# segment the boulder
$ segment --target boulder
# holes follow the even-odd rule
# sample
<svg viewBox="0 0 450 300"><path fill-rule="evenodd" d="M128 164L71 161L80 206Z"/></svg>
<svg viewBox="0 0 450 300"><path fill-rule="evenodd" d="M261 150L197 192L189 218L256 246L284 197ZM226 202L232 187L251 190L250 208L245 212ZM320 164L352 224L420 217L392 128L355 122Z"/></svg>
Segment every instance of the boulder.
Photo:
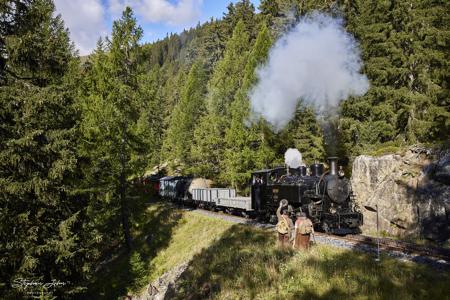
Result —
<svg viewBox="0 0 450 300"><path fill-rule="evenodd" d="M448 165L447 156L440 157L433 155L431 151L425 153L412 150L403 155L387 155L379 157L363 156L358 156L353 163L351 182L354 194L364 216L363 233L372 234L376 232L376 213L370 210L378 208L380 231L394 236L405 237L421 237L441 242L447 241L450 233L450 186L445 183L446 169Z"/></svg>

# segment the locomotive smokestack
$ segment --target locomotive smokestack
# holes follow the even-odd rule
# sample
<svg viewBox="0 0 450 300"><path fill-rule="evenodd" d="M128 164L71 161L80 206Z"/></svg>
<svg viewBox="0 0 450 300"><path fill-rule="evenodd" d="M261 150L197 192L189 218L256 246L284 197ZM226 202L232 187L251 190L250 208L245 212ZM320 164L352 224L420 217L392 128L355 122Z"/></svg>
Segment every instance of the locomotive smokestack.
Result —
<svg viewBox="0 0 450 300"><path fill-rule="evenodd" d="M330 175L337 175L337 164L338 158L336 157L329 157L328 159L330 167Z"/></svg>

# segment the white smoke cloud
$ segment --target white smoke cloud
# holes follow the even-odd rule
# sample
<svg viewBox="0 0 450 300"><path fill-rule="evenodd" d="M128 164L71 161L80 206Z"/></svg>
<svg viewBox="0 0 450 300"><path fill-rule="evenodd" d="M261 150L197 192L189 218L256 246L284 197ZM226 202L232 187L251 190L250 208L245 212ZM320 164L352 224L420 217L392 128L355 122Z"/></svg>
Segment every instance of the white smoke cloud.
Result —
<svg viewBox="0 0 450 300"><path fill-rule="evenodd" d="M304 165L302 161L302 156L300 152L297 149L293 148L289 148L285 153L285 164L292 168L297 168L302 165Z"/></svg>
<svg viewBox="0 0 450 300"><path fill-rule="evenodd" d="M293 118L298 101L302 100L307 103L314 105L319 112L337 106L341 100L345 99L352 95L357 96L365 94L369 87L368 77L359 73L362 65L358 45L354 37L344 29L342 20L320 13L316 12L305 17L289 32L278 40L270 51L267 64L256 70L259 82L249 94L253 112L262 116L274 126L276 130L280 130Z"/></svg>

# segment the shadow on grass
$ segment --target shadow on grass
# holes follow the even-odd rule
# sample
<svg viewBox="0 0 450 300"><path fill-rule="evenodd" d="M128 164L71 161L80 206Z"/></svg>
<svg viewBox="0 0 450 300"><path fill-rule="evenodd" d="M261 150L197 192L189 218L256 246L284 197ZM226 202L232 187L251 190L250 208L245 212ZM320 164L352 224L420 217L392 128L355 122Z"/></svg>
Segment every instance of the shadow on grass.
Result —
<svg viewBox="0 0 450 300"><path fill-rule="evenodd" d="M93 284L89 288L88 292L80 299L116 299L127 294L128 290L132 289L137 290L147 284L145 275L152 259L157 255L158 251L167 247L171 239L173 229L180 223L182 215L179 211L170 206L159 203L155 203L147 210L143 209L143 213L134 217L134 238L133 242L134 250L130 253L123 253L116 259L105 266L92 280Z"/></svg>
<svg viewBox="0 0 450 300"><path fill-rule="evenodd" d="M194 257L186 270L181 276L177 284L178 288L176 295L172 295L168 298L183 299L196 299L209 298L228 289L237 289L241 288L247 290L246 298L254 298L261 286L270 286L277 282L280 271L279 269L282 264L291 258L294 252L290 250L281 250L274 247L275 235L263 230L255 229L245 225L233 225L214 244Z"/></svg>
<svg viewBox="0 0 450 300"><path fill-rule="evenodd" d="M372 255L356 251L338 250L321 245L316 246L309 252L296 253L290 250L280 250L275 245L275 233L242 225L234 225L215 243L194 257L176 284L176 291L172 290L167 299L278 299L443 299L450 294L450 275L445 272L435 272L422 265L402 263L391 258L384 257L381 262L376 262Z"/></svg>
<svg viewBox="0 0 450 300"><path fill-rule="evenodd" d="M285 297L291 299L359 299L363 298L376 299L449 299L450 291L450 273L443 271L434 270L424 265L412 263L405 263L383 255L380 261L376 261L374 255L357 251L345 251L327 258L314 256L307 257L302 262L303 269L309 272L314 272L317 279L324 283L323 288L318 288L319 284L310 286L301 280L297 281L297 290Z"/></svg>

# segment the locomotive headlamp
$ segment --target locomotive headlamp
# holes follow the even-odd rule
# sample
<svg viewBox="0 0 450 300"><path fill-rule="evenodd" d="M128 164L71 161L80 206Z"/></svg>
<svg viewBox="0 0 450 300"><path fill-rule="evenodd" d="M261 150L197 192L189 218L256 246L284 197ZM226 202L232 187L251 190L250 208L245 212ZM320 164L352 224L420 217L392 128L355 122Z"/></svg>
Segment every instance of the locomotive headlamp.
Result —
<svg viewBox="0 0 450 300"><path fill-rule="evenodd" d="M340 177L344 177L345 175L345 173L342 166L339 166L339 169L338 174Z"/></svg>
<svg viewBox="0 0 450 300"><path fill-rule="evenodd" d="M331 214L335 214L337 212L336 208L332 207L330 210Z"/></svg>

